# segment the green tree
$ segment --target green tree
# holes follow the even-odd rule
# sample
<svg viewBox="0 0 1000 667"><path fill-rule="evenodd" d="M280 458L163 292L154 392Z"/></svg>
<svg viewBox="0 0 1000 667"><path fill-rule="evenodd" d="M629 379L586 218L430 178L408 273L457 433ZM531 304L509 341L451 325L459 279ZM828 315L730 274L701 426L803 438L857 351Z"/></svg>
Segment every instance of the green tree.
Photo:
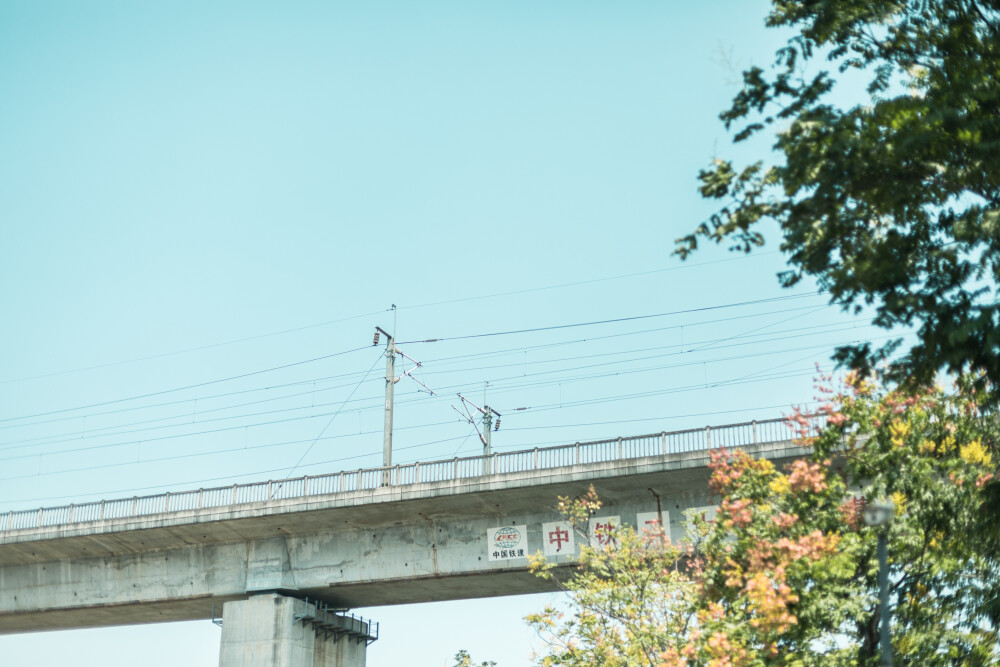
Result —
<svg viewBox="0 0 1000 667"><path fill-rule="evenodd" d="M1000 593L1000 538L997 518L984 512L985 487L999 472L989 452L1000 436L996 412L966 378L950 393L934 387L889 390L854 377L847 389L824 407L827 425L817 434L800 414L792 419L801 440L812 445L812 455L779 471L767 460L755 460L741 451L711 453L711 488L722 499L713 522L695 516L689 538L676 545L660 534L638 535L627 527L619 533L619 549L582 549L578 568L561 585L570 593L568 613L552 607L527 619L552 646L540 665L592 665L677 667L866 666L878 664L877 530L861 520L865 499L892 497L898 512L888 529L891 576L892 641L898 665L999 665L997 600ZM561 499L567 517L581 528L600 502L592 493L575 500ZM533 564L540 575L560 581L559 571L538 557Z"/></svg>
<svg viewBox="0 0 1000 667"><path fill-rule="evenodd" d="M452 667L495 667L497 663L493 661L484 661L480 663L476 663L472 658L468 652L464 650L461 650L453 657L454 663Z"/></svg>
<svg viewBox="0 0 1000 667"><path fill-rule="evenodd" d="M912 376L927 383L939 369L981 371L983 380L1000 385L1000 9L995 2L972 0L774 0L766 25L797 30L768 71L755 66L743 73L743 87L721 117L737 143L774 130L773 165L761 161L741 168L724 159L699 174L703 196L720 201L721 209L689 236L678 240L677 253L686 258L702 238L747 252L765 242L758 223L765 220L777 222L791 267L778 278L787 287L810 275L844 309L874 308L874 324L888 329L918 325L917 344L901 355L899 338L874 350L869 343L840 348L835 357L855 368L866 368L891 357L899 377ZM853 106L838 106L831 94L839 80L816 64L824 60L841 72L857 72L868 81L867 94Z"/></svg>
<svg viewBox="0 0 1000 667"><path fill-rule="evenodd" d="M670 638L683 637L697 589L679 567L681 550L664 538L662 532L638 535L633 531L627 530L615 536L618 546L613 551L582 547L577 573L568 582L562 582L557 576L553 565L537 555L531 561L533 570L540 576L557 582L570 592L575 612L569 620L555 607L547 607L543 612L528 617L528 621L548 640L551 652L541 660L541 665L605 665L609 667L655 664ZM584 538L589 516L602 506L592 486L587 495L577 499L560 498L560 509Z"/></svg>

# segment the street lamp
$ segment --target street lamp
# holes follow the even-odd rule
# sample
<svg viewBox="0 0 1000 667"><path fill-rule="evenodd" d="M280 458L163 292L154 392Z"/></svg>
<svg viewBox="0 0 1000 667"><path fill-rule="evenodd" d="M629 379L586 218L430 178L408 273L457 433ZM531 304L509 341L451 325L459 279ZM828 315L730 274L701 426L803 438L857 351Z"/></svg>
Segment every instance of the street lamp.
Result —
<svg viewBox="0 0 1000 667"><path fill-rule="evenodd" d="M887 545L888 525L895 513L895 507L891 500L886 499L866 504L864 511L864 520L867 525L881 529L878 533L878 552L879 570L878 575L880 619L880 636L879 641L881 652L881 662L883 667L892 667L892 651L890 635L890 616L888 608L888 578Z"/></svg>

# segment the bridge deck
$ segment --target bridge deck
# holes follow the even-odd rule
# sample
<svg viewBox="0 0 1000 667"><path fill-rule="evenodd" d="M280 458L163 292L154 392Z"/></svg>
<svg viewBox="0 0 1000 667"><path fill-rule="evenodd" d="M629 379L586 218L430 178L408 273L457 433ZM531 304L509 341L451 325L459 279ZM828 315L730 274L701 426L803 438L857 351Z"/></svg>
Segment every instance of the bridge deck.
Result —
<svg viewBox="0 0 1000 667"><path fill-rule="evenodd" d="M733 448L788 441L790 432L783 418L633 436L492 454L488 457L475 456L363 469L285 479L81 503L26 510L12 510L0 515L0 544L4 535L34 529L185 512L195 509L228 508L292 499L323 497L331 494L462 480L640 458L659 455L690 453L722 447Z"/></svg>
<svg viewBox="0 0 1000 667"><path fill-rule="evenodd" d="M206 618L225 601L244 598L255 591L278 590L344 608L546 591L546 583L527 572L527 560L495 561L488 558L486 533L493 526L526 526L529 554L542 548L542 524L560 519L555 509L557 495L577 495L593 484L606 504L604 511L634 525L636 513L655 511L659 495L675 538L683 534L683 510L709 504L706 439L778 461L804 456L807 450L788 439L788 429L777 420L674 433L663 433L490 456L491 471L484 476L482 456L420 465L420 481L416 481L417 465L332 474L312 486L313 477L236 486L237 502L215 502L217 489L103 502L104 510L131 501L132 511L93 517L95 502L70 517L67 507L33 511L34 525L15 524L8 512L9 528L0 534L0 633L44 629ZM423 469L440 470L444 462L451 466L444 479L424 479ZM496 467L517 461L522 469L499 472ZM392 472L391 485L380 484L386 472ZM173 505L180 496L192 505ZM255 501L237 494L260 494ZM49 523L48 513L63 520Z"/></svg>

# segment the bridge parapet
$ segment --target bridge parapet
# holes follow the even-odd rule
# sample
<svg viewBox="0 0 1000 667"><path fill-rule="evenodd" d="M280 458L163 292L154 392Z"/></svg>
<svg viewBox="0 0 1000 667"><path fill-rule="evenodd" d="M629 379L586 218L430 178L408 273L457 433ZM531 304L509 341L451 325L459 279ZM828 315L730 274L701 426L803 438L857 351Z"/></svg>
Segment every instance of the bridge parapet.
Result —
<svg viewBox="0 0 1000 667"><path fill-rule="evenodd" d="M17 514L29 523L24 527L3 514L11 528L0 533L0 633L215 617L221 605L236 656L249 646L238 627L272 627L275 617L305 652L360 651L365 642L316 642L284 601L259 608L261 595L304 599L338 609L538 592L552 587L529 571L528 555L555 547L559 566L570 566L576 556L556 505L558 497L579 495L593 485L604 503L597 521L641 527L654 517L677 539L686 534L686 512L706 510L718 502L709 488L708 447L738 448L780 464L809 454L780 419L586 442L497 454L485 472L481 456L389 468L392 485L381 484L382 468L257 483L72 506L72 522L69 508L50 508ZM263 651L270 640L266 632L250 643ZM426 469L441 471L440 481L423 476ZM232 622L242 614L246 610L249 625Z"/></svg>
<svg viewBox="0 0 1000 667"><path fill-rule="evenodd" d="M12 510L0 515L0 534L12 531L145 516L212 508L225 508L271 501L305 498L355 491L373 490L387 486L405 486L551 469L577 465L620 461L662 455L691 453L723 447L734 448L790 441L790 434L786 419L771 419L622 437L506 452L496 452L486 457L474 456L380 467L184 491L80 503L26 510ZM822 415L808 417L812 427L821 428L826 421Z"/></svg>

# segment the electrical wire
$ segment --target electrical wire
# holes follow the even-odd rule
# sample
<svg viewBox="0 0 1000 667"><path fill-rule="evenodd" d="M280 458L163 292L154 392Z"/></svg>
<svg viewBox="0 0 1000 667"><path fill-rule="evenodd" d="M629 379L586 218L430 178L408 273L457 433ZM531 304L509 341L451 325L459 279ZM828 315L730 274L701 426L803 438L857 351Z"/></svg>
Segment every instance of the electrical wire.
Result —
<svg viewBox="0 0 1000 667"><path fill-rule="evenodd" d="M520 295L537 292L592 284L602 282L624 279L705 266L749 259L757 257L779 254L780 250L753 254L746 254L735 257L692 264L684 264L677 266L619 275L552 285L501 292L497 293L432 302L410 306L400 306L399 310L410 309L415 309L502 297Z"/></svg>
<svg viewBox="0 0 1000 667"><path fill-rule="evenodd" d="M118 494L157 489L179 488L177 484L167 484L163 485L153 485L108 491L103 491L81 494L74 494L59 496L49 496L37 498L25 498L5 501L10 503L36 502L69 498L85 498L113 494ZM185 481L180 483L186 485L226 480L231 480L249 477L257 477L281 471L285 468L276 468L272 469L261 470L244 473ZM302 468L309 468L325 465L375 456L377 453L368 453L337 458L303 465ZM416 445L400 447L399 451L459 440L461 436L454 437ZM116 467L129 464L111 464L103 467ZM52 474L57 474L75 471L69 470Z"/></svg>
<svg viewBox="0 0 1000 667"><path fill-rule="evenodd" d="M535 366L627 354L643 354L641 356L573 367L563 367L555 369L498 378L491 378L489 382L502 382L502 381L605 366L649 361L655 359L689 354L707 348L700 348L695 350L675 349L684 346L676 344L662 346L597 354L532 361L530 365ZM855 329L860 327L844 327L771 338L728 345L721 345L711 349L716 350L782 341L814 336L818 334L838 333ZM429 370L427 375L438 375L464 373L472 371L503 369L509 368L514 364L502 364L489 366L440 371ZM668 367L675 367L697 363L712 363L731 360L742 357L726 357L694 361ZM755 353L748 356L779 354L789 350L782 350ZM826 346L826 343L799 349L809 349ZM730 341L737 337L716 339L717 342ZM661 350L673 350L659 354L647 354ZM669 368L661 366L655 368Z"/></svg>
<svg viewBox="0 0 1000 667"><path fill-rule="evenodd" d="M310 438L220 449L176 454L154 458L148 458L140 460L100 464L84 468L75 467L23 475L0 478L0 481L7 481L77 472L150 464L220 455L298 445L312 442L316 440L328 441L333 440L341 440L363 436L381 434L383 430L372 430L355 433L349 433L326 436L318 438ZM406 431L454 424L454 420L398 427L394 427L394 431ZM142 440L127 444L136 444ZM375 456L376 453L365 454Z"/></svg>
<svg viewBox="0 0 1000 667"><path fill-rule="evenodd" d="M715 310L724 308L737 307L812 297L823 293L818 291L806 294L777 297L726 304L659 313L610 319L514 330L500 331L407 341L400 342L399 345L464 340L557 330L592 326L633 321Z"/></svg>
<svg viewBox="0 0 1000 667"><path fill-rule="evenodd" d="M521 409L516 411L525 411L540 412L609 403L707 388L699 384L683 386L651 391L581 400L573 402ZM207 455L218 452L196 452L140 461L131 461L82 467L75 467L36 473L32 475L19 475L0 477L0 481L7 481L71 473L88 472L94 470L147 464ZM804 372L798 371L748 379L751 377L774 369L769 369L750 375L714 383L711 387L727 386L809 375L815 372L814 367ZM772 368L780 368L802 360L796 360ZM262 473L276 472L274 470L262 471ZM153 439L141 441L150 443Z"/></svg>
<svg viewBox="0 0 1000 667"><path fill-rule="evenodd" d="M257 416L317 407L315 403L308 406L301 406L207 419L197 419L206 414L304 396L313 396L318 392L325 392L347 387L352 385L336 385L334 386L264 399L189 412L174 414L167 416L93 428L85 433L67 432L17 440L5 441L0 450L12 449L11 445L19 445L23 443L42 445L72 440L105 437L165 428L175 428L197 423L201 424L217 421ZM178 419L192 420L177 424L165 424L126 431L122 430L111 430L156 423ZM336 404L334 403L319 404L319 407Z"/></svg>
<svg viewBox="0 0 1000 667"><path fill-rule="evenodd" d="M541 426L517 427L504 428L504 432L532 431L562 428L587 427L591 426L612 425L627 423L639 423L651 421L662 421L674 419L731 414L746 412L755 412L790 407L786 404L774 404L749 408L744 408L672 415L663 415L652 417L646 417L594 422L576 422L565 424L549 424ZM819 401L807 401L798 405L805 406L815 404ZM506 446L507 449L522 446L519 444ZM499 449L506 448L502 445Z"/></svg>
<svg viewBox="0 0 1000 667"><path fill-rule="evenodd" d="M80 419L149 409L208 400L277 389L330 380L350 377L361 374L361 370L355 372L317 378L313 378L292 382L227 392L210 395L193 397L117 409L49 419L19 424L0 424L0 430L19 428Z"/></svg>
<svg viewBox="0 0 1000 667"><path fill-rule="evenodd" d="M88 413L85 415L75 415L68 417L62 417L54 419L37 421L26 424L14 424L0 425L0 429L19 428L29 426L76 419L99 416L118 413L172 405L187 404L194 402L205 401L221 397L226 397L241 394L292 386L300 386L304 384L327 381L333 379L357 376L361 371L317 378L261 388L256 388L234 392L228 392L220 394L187 398L174 401L170 401L105 411ZM145 421L149 423L177 418L185 418L203 414L207 412L218 411L228 409L227 407L220 407L193 413L187 411L178 414ZM713 320L692 324L686 326L693 326L701 324L708 324L722 322L728 322L745 318L758 316L757 314L753 314ZM311 391L298 394L292 394L280 397L274 397L266 399L229 406L228 407L236 407L242 405L248 405L282 399L299 395L304 395L313 393L312 389ZM803 308L788 309L770 312L761 315L775 314L792 311L800 311L804 309L812 309L812 306L807 306ZM580 341L569 341L561 343L548 344L544 346L535 346L538 347L550 347L554 345L562 345L586 341L590 339L583 339ZM726 340L740 338L740 334L735 336L731 336L726 339L717 339L701 342L704 343L716 343L722 340ZM625 332L598 338L606 338L632 335L633 332ZM472 357L478 355L459 355L453 359L462 359ZM339 385L336 387L326 388L318 391L325 391L349 385ZM536 349L531 347L515 348L518 351ZM450 358L444 358L441 360L435 360L429 363L437 364ZM137 422L131 422L126 425L136 425L144 423L142 420ZM427 371L427 374L439 373L444 371ZM106 430L113 427L105 427L97 430ZM682 325L675 325L667 328L675 328ZM44 439L48 437L46 436L38 439ZM425 367L421 367L423 372ZM12 444L10 440L7 444ZM659 330L658 328L651 331ZM767 326L761 328L767 328Z"/></svg>
<svg viewBox="0 0 1000 667"><path fill-rule="evenodd" d="M713 384L712 387L716 387L734 383L738 381L751 380L755 376L763 374L768 372L772 369L767 369L748 375L736 380L732 380L723 381ZM715 339L719 341L733 340L742 336L751 336L753 332L773 326L782 322L777 323L773 323L760 327L749 332L745 332L742 334L738 334L734 336L729 337L725 339ZM760 377L752 381L769 381L775 379L780 379L784 377L793 377L792 375L784 374L773 374L769 376ZM631 398L640 395L638 394L633 394L628 396L622 397L616 397L607 399L603 402L610 402L614 400L623 400L627 398ZM335 417L340 412L349 401L351 401L354 393L356 393L352 391L351 395L342 403L337 413L334 414ZM360 386L370 373L374 366L374 364L365 375L362 380L355 388L355 392L359 386ZM564 406L560 406L560 409L564 407L567 408L576 407L582 403L577 402L575 403L571 403ZM68 469L66 470L57 471L50 473L43 473L46 474L60 474L66 472L70 472L76 469ZM349 352L359 351L359 350L368 348L368 345L363 348L358 348L355 350L349 350L339 354L345 354ZM750 341L752 342L742 343L743 345L750 344L756 344L765 341ZM324 430L320 432L320 436L316 439L313 440L313 443L317 442L320 437L321 437L325 431L325 427ZM590 400L585 404L593 404L596 402L602 402L600 399L598 401ZM314 360L306 360L302 362L296 362L296 364L291 365L298 365L298 363L307 363ZM782 366L790 365L796 363L795 361L791 362L787 362L786 364L782 364ZM686 389L684 388L677 388L667 391L678 391ZM332 413L326 413L322 415L313 415L311 417L324 416L328 415ZM360 401L367 400L376 400L373 398L371 399L356 399ZM246 425L235 427L238 428L246 428ZM257 372L265 372L272 369L267 369ZM698 351L702 348L690 350L693 351ZM328 356L337 356L335 355L329 355L326 357L320 357L323 358L328 358ZM815 309L811 312L816 312L820 309ZM628 360L624 363L627 363L635 360ZM185 435L199 435L197 434L182 434ZM232 409L232 406L230 406L225 409ZM305 409L303 408L289 408L292 409ZM189 455L178 455L180 457L187 456ZM807 315L812 313L806 313L801 316ZM252 375L258 373L256 372L247 375ZM146 463L150 461L142 461L142 463ZM312 467L313 463L306 467ZM581 325L585 325L588 323L581 323ZM594 356L604 356L602 355L591 355ZM635 369L637 372L642 369ZM560 381L567 381L565 378ZM744 356L740 358L746 358L746 354ZM611 362L614 363L623 363L619 361L620 362ZM169 427L177 426L179 425L172 425ZM711 363L709 362L699 362L702 363ZM242 376L236 376L239 377L245 377L246 375ZM696 385L695 388L701 388ZM190 402L190 399L184 402ZM566 368L561 371L565 372ZM788 353L788 350L783 351ZM159 393L166 393L164 392L156 392ZM288 421L286 420L278 420L281 421ZM369 455L361 455L364 456L371 456ZM573 325L566 325L569 326L575 326ZM734 305L740 305L739 303ZM794 319L793 317L788 319ZM224 381L224 379L218 381ZM655 393L661 393L660 391ZM260 402L266 402L265 400ZM131 443L125 443L130 445ZM602 365L607 365L605 364L599 364ZM811 308L810 306L806 308ZM728 345L724 347L729 347ZM311 391L307 393L312 393ZM535 407L531 409L536 409ZM39 416L38 414L34 416ZM270 423L275 423L274 421ZM106 435L105 433L101 435ZM404 449L403 447L399 449ZM503 332L499 332L502 334Z"/></svg>
<svg viewBox="0 0 1000 667"><path fill-rule="evenodd" d="M47 496L28 498L9 499L3 502L14 503L39 502L69 498L85 498L159 489L175 489L188 485L258 476L280 471L284 468L277 468L217 477L188 480L177 483L99 491L85 494L71 494L59 496ZM752 408L743 408L723 411L703 412L672 415L667 416L614 421L542 426L508 429L504 431L536 430L577 426L605 425L685 418L755 411L785 407L781 405L772 405ZM405 451L460 440L464 444L474 431L470 431L466 436L459 436L399 447L393 451ZM376 456L377 452L360 454L308 464L301 467L312 467ZM566 442L564 439L555 441L522 443L508 446L501 446L495 448L506 451L516 448L528 448L539 445L552 443L557 444ZM341 438L349 436L328 436L320 439L325 440ZM300 440L289 444L299 444L308 440ZM58 474L75 470L66 470L50 474ZM400 463L410 463L416 460L405 460ZM111 466L130 465L126 464L108 464ZM802 405L807 405L814 402L807 402ZM181 457L169 457L173 459Z"/></svg>
<svg viewBox="0 0 1000 667"><path fill-rule="evenodd" d="M152 360L273 337L379 315L388 311L379 310L301 326L208 344L134 358L18 378L0 380L1 385L70 374ZM544 291L624 279L736 261L777 254L779 250L723 259L664 268L572 282L517 290L399 307L411 310L443 305Z"/></svg>
<svg viewBox="0 0 1000 667"><path fill-rule="evenodd" d="M529 362L520 362L521 366L551 364L588 359L601 358L633 354L656 352L664 350L674 350L686 347L681 342L673 344L642 348L631 348L617 351L533 360ZM844 326L824 324L805 327L799 327L771 332L773 334L789 333L794 335L766 338L756 341L746 341L743 345L757 344L853 330L873 327L873 325L848 325ZM428 362L423 368L427 375L434 376L509 368L518 364L514 362L473 367L463 367L455 369L437 369L433 362ZM716 343L734 339L734 337L710 339L705 343ZM737 338L759 337L764 334L748 334ZM721 346L717 350L732 346ZM641 357L645 359L663 355L656 355L652 357ZM683 349L679 353L687 353Z"/></svg>
<svg viewBox="0 0 1000 667"><path fill-rule="evenodd" d="M89 366L12 379L0 380L0 385L59 376L158 359L192 352L199 351L271 337L344 322L380 314L385 311L374 311L374 312L342 318L325 322L312 324L283 330L199 346L134 358L115 361Z"/></svg>
<svg viewBox="0 0 1000 667"><path fill-rule="evenodd" d="M496 393L503 394L513 390L546 386L556 383L569 383L664 370L708 363L715 363L776 355L799 351L824 349L830 346L826 343L808 346L686 362L622 370L606 373L573 376L538 382L522 382L518 384L501 386L506 381L609 366L685 354L686 352L674 352L653 356L646 355L633 359L619 360L492 379ZM105 433L95 433L67 438L50 440L46 442L8 443L0 451L5 451L42 446L86 439L110 437L172 428L187 427L190 423L181 423ZM286 419L265 421L186 433L180 433L141 439L148 442L272 425L278 423L329 416L331 412L322 412ZM341 405L341 409L351 399L359 384L344 403L339 401L228 416L198 421L199 425L213 422L247 418ZM30 458L39 455L47 456L136 444L137 438L114 443L65 449L52 452L32 453L0 457L0 461ZM446 386L442 391L467 388L469 384ZM357 400L364 401L376 401L382 397L374 396ZM397 402L401 407L413 402L405 400ZM425 401L427 396L418 390L417 395ZM865 339L870 343L878 339Z"/></svg>
<svg viewBox="0 0 1000 667"><path fill-rule="evenodd" d="M453 456L458 453L465 444L469 439L473 433L477 432L475 426L473 427L461 442L452 455Z"/></svg>
<svg viewBox="0 0 1000 667"><path fill-rule="evenodd" d="M526 388L534 388L556 384L565 384L638 374L700 365L708 363L716 363L785 354L808 350L821 350L829 348L824 344L794 348L704 360L700 360L616 371L612 372L553 379L545 381L503 386L497 386L495 393L501 394ZM527 376L516 376L512 378L503 378L490 381L499 383L507 379L516 379L520 377L531 377ZM873 342L880 339L874 338L860 342ZM536 375L559 372L561 371L547 371ZM590 367L602 366L607 364L595 364Z"/></svg>
<svg viewBox="0 0 1000 667"><path fill-rule="evenodd" d="M285 477L288 478L299 466L312 449L315 444L323 435L343 409L344 405L352 398L354 394L375 367L382 355L379 355L364 376L354 388L345 400L327 422L323 428L312 442L293 467L286 473Z"/></svg>
<svg viewBox="0 0 1000 667"><path fill-rule="evenodd" d="M133 396L105 401L79 406L37 413L16 417L0 418L0 422L6 422L75 411L157 396L249 377L336 357L367 349L371 346L365 346L352 349L268 368L253 371L232 376L205 381L189 385Z"/></svg>
<svg viewBox="0 0 1000 667"><path fill-rule="evenodd" d="M671 330L689 328L694 328L711 324L727 323L739 320L760 317L765 317L769 315L813 309L813 305L790 308L727 317L639 330L546 343L528 346L521 346L492 351L469 353L447 357L433 358L423 362L428 365L441 366L448 362L456 363L461 360L472 358L483 359L510 354L524 352L530 352L555 347L564 347L577 344Z"/></svg>

